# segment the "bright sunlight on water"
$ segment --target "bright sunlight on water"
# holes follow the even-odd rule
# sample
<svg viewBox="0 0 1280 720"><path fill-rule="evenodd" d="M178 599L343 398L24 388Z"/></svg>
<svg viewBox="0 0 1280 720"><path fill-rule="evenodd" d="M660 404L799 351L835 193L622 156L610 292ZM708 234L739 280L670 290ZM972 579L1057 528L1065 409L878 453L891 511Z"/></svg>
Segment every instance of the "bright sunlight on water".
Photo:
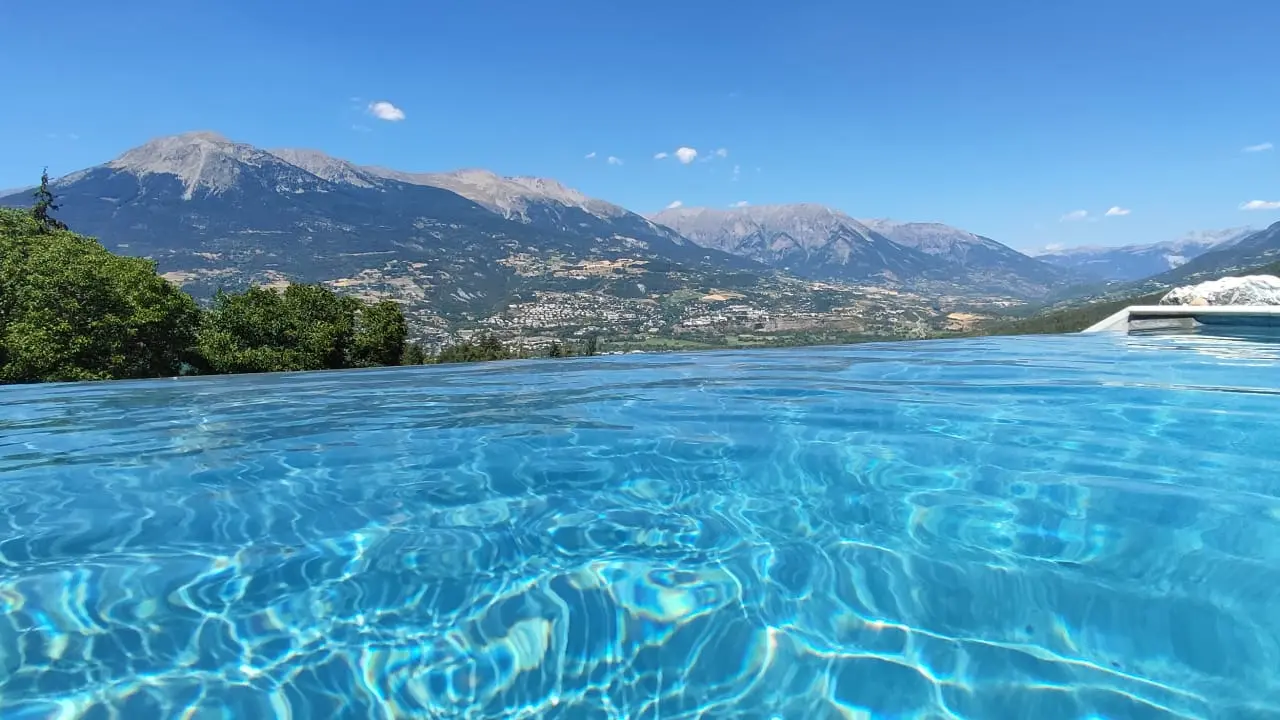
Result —
<svg viewBox="0 0 1280 720"><path fill-rule="evenodd" d="M502 718L1275 718L1280 709L1280 346L1236 337L1072 337L993 339L319 373L7 388L0 392L0 501L7 524L0 545L0 701L4 718Z"/></svg>

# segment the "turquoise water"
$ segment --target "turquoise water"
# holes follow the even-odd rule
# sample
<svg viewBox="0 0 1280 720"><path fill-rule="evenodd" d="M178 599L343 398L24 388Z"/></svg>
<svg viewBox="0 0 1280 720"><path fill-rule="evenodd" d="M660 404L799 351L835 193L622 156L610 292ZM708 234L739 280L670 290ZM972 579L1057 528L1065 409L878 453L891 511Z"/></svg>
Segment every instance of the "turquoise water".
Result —
<svg viewBox="0 0 1280 720"><path fill-rule="evenodd" d="M0 716L7 718L969 718L1280 718L1280 344L1203 336L988 339L752 352L595 358L438 367L0 389Z"/></svg>

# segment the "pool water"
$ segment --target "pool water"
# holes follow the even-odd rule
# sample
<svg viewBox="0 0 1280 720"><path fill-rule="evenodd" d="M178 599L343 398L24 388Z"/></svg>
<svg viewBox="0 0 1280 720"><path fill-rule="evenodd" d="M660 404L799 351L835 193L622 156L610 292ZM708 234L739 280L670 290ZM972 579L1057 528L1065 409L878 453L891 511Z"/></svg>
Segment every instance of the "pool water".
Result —
<svg viewBox="0 0 1280 720"><path fill-rule="evenodd" d="M767 351L612 357L358 371L0 388L0 717L8 718L1035 718L1280 718L1280 343L1191 336L1003 338Z"/></svg>

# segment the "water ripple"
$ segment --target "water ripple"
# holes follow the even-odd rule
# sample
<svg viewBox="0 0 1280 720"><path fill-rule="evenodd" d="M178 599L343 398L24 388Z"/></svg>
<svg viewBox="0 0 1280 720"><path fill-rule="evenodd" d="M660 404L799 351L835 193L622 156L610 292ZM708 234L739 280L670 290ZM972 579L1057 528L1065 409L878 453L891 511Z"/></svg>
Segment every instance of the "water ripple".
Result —
<svg viewBox="0 0 1280 720"><path fill-rule="evenodd" d="M1271 430L1280 411L1280 346L1245 337L1006 338L848 347L5 388L0 394L0 712L7 718L207 717L464 718L1280 718L1280 449Z"/></svg>

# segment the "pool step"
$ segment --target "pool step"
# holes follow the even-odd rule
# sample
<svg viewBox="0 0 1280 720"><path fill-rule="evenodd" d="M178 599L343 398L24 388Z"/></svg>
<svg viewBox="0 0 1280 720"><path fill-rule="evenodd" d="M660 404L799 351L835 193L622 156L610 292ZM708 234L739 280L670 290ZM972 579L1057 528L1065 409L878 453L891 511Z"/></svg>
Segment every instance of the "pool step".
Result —
<svg viewBox="0 0 1280 720"><path fill-rule="evenodd" d="M1177 327L1183 325L1190 328L1200 325L1235 325L1273 327L1280 327L1280 306L1204 306L1182 305L1157 305L1153 306L1131 306L1114 314L1082 331L1084 333L1113 332L1127 332L1134 329L1152 329L1156 327Z"/></svg>

